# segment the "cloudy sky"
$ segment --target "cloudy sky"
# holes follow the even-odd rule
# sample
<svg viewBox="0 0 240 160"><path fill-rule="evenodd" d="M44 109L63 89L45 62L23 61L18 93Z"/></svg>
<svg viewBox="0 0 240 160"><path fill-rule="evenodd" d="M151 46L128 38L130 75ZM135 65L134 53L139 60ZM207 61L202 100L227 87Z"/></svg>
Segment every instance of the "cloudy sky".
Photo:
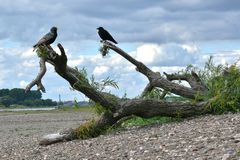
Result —
<svg viewBox="0 0 240 160"><path fill-rule="evenodd" d="M0 88L24 88L37 75L39 68L37 53L32 52L32 45L53 26L58 26L58 37L53 46L55 49L57 43L61 43L65 47L69 59L68 65L80 68L84 67L87 69L89 76L94 75L98 81L110 76L109 77L117 81L119 85L120 90L111 89L112 93L122 96L126 93L130 97L137 96L143 89L147 83L147 79L142 75L136 72L134 66L112 51L107 57L103 58L98 51L100 45L98 36L96 30L97 26L102 26L110 32L119 43L117 45L137 59L143 62L155 71L172 73L183 69L186 65L191 64L201 67L210 55L214 55L216 63L230 64L238 60L240 56L240 1L236 0L213 0L209 1L201 0L123 0L119 1L101 0L69 0L65 1L53 0L0 0ZM55 73L52 66L47 65L48 70L43 80L46 90L42 97L57 100L59 93L63 100L82 100L86 99L82 94L69 90L69 84Z"/></svg>

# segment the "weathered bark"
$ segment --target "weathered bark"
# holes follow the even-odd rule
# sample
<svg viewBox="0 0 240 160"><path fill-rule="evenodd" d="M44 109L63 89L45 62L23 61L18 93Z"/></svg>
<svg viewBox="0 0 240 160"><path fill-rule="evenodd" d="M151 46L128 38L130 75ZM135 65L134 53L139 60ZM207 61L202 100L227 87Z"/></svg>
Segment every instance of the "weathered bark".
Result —
<svg viewBox="0 0 240 160"><path fill-rule="evenodd" d="M133 115L142 117L165 116L175 117L177 116L186 117L196 115L207 112L204 107L208 102L198 102L194 104L190 102L167 102L163 100L149 99L142 99L122 100L118 98L113 98L113 95L98 91L93 87L89 83L87 79L75 69L68 66L67 63L67 57L65 53L64 48L59 44L57 45L62 54L58 55L50 46L46 46L45 49L48 54L46 61L54 66L57 73L63 78L69 82L72 88L83 93L89 98L95 102L101 105L108 110L99 117L91 127L91 131L95 131L99 134L90 136L96 136L101 133L108 128L112 126L118 122L123 118ZM189 88L173 82L170 80L177 79L171 75L165 74L167 77L167 79L162 76L159 72L154 72L149 68L142 63L136 60L129 55L125 52L116 46L108 42L103 42L103 45L113 50L117 53L136 66L137 71L143 74L149 79L149 83L141 95L145 95L154 88L158 87L164 90L163 98L167 92L170 92L179 95L183 97L194 99L196 94L203 93L207 90L194 86L201 85L201 80L196 77L188 79L183 78L191 83L191 87ZM76 134L76 130L65 134L56 134L59 136L51 139L48 137L42 140L40 144L50 144L56 142L68 140L81 137L81 135ZM37 81L40 82L43 76L38 76ZM28 90L30 90L33 85L29 85ZM40 65L42 71L44 66ZM80 126L80 127L84 127L84 124Z"/></svg>
<svg viewBox="0 0 240 160"><path fill-rule="evenodd" d="M26 93L29 92L34 85L37 85L38 90L42 90L40 91L45 92L45 89L41 81L42 77L45 75L46 71L46 63L45 65L46 60L42 57L40 57L40 62L39 60L40 67L40 71L36 78L30 83L28 84L25 90Z"/></svg>
<svg viewBox="0 0 240 160"><path fill-rule="evenodd" d="M153 100L149 99L145 100L139 99L134 99L122 103L121 108L117 109L118 116L122 117L126 116L133 115L139 116L144 118L148 118L161 115L161 116L178 117L176 116L185 117L190 117L190 116L202 114L207 112L207 110L204 110L205 105L209 102L199 102L195 104L192 104L188 102L168 102L161 100Z"/></svg>
<svg viewBox="0 0 240 160"><path fill-rule="evenodd" d="M91 126L88 128L87 129L89 135L78 135L82 133L80 132L79 134L78 129L79 128L73 129L68 129L59 133L56 133L43 136L39 143L41 145L49 145L54 143L68 141L79 138L83 139L90 138L97 136L102 133L111 126L115 124L119 119L119 118L112 117L114 116L108 112L104 112L97 120L96 119L94 125ZM79 127L80 129L84 127L86 127L84 122L84 124L80 125ZM87 121L86 123L88 123Z"/></svg>
<svg viewBox="0 0 240 160"><path fill-rule="evenodd" d="M145 86L144 90L141 95L142 98L145 96L154 89L154 86L151 85L151 83L148 83L146 87Z"/></svg>
<svg viewBox="0 0 240 160"><path fill-rule="evenodd" d="M166 76L169 81L177 80L186 81L187 81L192 89L198 91L206 92L209 89L206 86L201 80L197 74L193 71L191 71L191 74L186 74L188 73L182 74L175 74L177 73L172 74L168 74L165 72L163 72L165 76Z"/></svg>
<svg viewBox="0 0 240 160"><path fill-rule="evenodd" d="M58 142L69 141L75 139L76 139L74 135L74 130L70 128L70 129L65 130L62 132L51 134L46 135L40 140L39 144L42 145L48 145L53 144Z"/></svg>

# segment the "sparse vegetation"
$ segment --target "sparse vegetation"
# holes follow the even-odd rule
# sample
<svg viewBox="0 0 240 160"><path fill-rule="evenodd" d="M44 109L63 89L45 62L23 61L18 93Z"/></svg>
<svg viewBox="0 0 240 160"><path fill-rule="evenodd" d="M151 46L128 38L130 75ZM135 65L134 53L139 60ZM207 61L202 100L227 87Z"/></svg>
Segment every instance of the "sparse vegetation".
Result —
<svg viewBox="0 0 240 160"><path fill-rule="evenodd" d="M96 137L98 135L99 135L100 130L95 127L95 125L96 121L94 120L90 120L86 122L82 125L74 130L74 134L76 135L73 135L80 139L84 139Z"/></svg>
<svg viewBox="0 0 240 160"><path fill-rule="evenodd" d="M123 122L121 126L123 127L140 126L148 125L157 124L161 124L173 122L178 122L182 120L181 118L164 117L160 116L158 116L151 118L147 118L135 117L125 121L126 122Z"/></svg>
<svg viewBox="0 0 240 160"><path fill-rule="evenodd" d="M209 80L208 87L209 85L209 91L207 95L206 94L206 98L210 97L214 97L213 98L207 109L211 110L211 112L219 114L229 112L239 112L240 108L240 70L234 65L233 64L228 71L227 76L224 75L220 76L214 78Z"/></svg>
<svg viewBox="0 0 240 160"><path fill-rule="evenodd" d="M213 57L210 57L208 61L205 64L204 68L202 69L192 66L194 65L189 65L186 69L178 73L185 74L190 74L192 70L193 71L197 73L202 81L207 86L208 90L205 94L201 94L197 95L195 101L204 100L210 100L210 102L206 107L206 109L210 112L208 113L216 114L220 114L230 112L239 112L240 110L240 70L236 65L236 63L232 65L229 67L226 65L219 64L219 65L214 64L213 59Z"/></svg>
<svg viewBox="0 0 240 160"><path fill-rule="evenodd" d="M207 61L203 70L200 70L196 68L193 70L197 70L201 78L208 88L208 90L207 94L201 95L197 98L206 100L211 99L210 103L206 106L206 109L211 113L216 114L220 114L230 112L239 112L240 110L240 70L236 65L236 64L231 65L229 69L227 66L225 66L220 64L216 66L213 62L213 58L211 56L208 61Z"/></svg>

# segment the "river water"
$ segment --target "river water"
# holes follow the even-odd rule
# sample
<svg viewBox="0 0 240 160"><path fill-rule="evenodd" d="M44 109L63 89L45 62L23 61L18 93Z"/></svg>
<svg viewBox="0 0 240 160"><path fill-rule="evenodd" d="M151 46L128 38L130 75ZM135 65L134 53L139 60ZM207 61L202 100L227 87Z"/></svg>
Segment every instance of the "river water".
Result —
<svg viewBox="0 0 240 160"><path fill-rule="evenodd" d="M49 107L47 108L20 108L6 109L0 109L0 112L4 112L8 111L12 112L25 111L39 111L48 110L52 110L57 109L53 107Z"/></svg>

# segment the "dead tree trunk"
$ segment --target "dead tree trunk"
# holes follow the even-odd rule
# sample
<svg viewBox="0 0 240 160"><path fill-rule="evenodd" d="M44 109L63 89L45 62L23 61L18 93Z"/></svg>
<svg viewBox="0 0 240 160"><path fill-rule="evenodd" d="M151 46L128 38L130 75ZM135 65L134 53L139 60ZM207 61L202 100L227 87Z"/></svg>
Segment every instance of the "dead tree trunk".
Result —
<svg viewBox="0 0 240 160"><path fill-rule="evenodd" d="M61 133L50 138L46 137L39 143L45 145L65 140L69 140L79 138L85 138L97 136L122 119L132 115L143 117L164 116L177 117L175 116L188 117L208 112L204 108L208 103L208 101L202 101L194 103L188 102L167 102L163 100L147 99L142 98L129 100L123 100L106 93L98 91L90 85L87 79L79 72L75 69L68 66L67 63L67 57L61 44L57 44L62 54L58 55L50 46L46 47L43 47L48 56L46 57L45 61L54 66L57 74L69 82L70 86L76 90L81 92L89 98L103 107L107 109L107 111L91 124L91 129L88 129L89 135L86 137L81 134L77 128L66 133ZM154 72L142 63L138 61L116 46L108 42L103 42L104 47L106 47L114 51L136 66L136 70L144 75L148 78L149 82L142 94L142 97L156 87L183 97L191 99L195 99L197 95L207 93L207 88L201 81L197 74L193 73L190 75L170 75L166 73L165 74L167 78L163 77L159 72ZM28 92L34 84L41 84L41 79L45 73L44 65L40 65L41 69L39 75L26 89ZM171 81L176 79L181 79L187 81L191 87L186 87ZM78 128L84 129L87 126L84 124Z"/></svg>

